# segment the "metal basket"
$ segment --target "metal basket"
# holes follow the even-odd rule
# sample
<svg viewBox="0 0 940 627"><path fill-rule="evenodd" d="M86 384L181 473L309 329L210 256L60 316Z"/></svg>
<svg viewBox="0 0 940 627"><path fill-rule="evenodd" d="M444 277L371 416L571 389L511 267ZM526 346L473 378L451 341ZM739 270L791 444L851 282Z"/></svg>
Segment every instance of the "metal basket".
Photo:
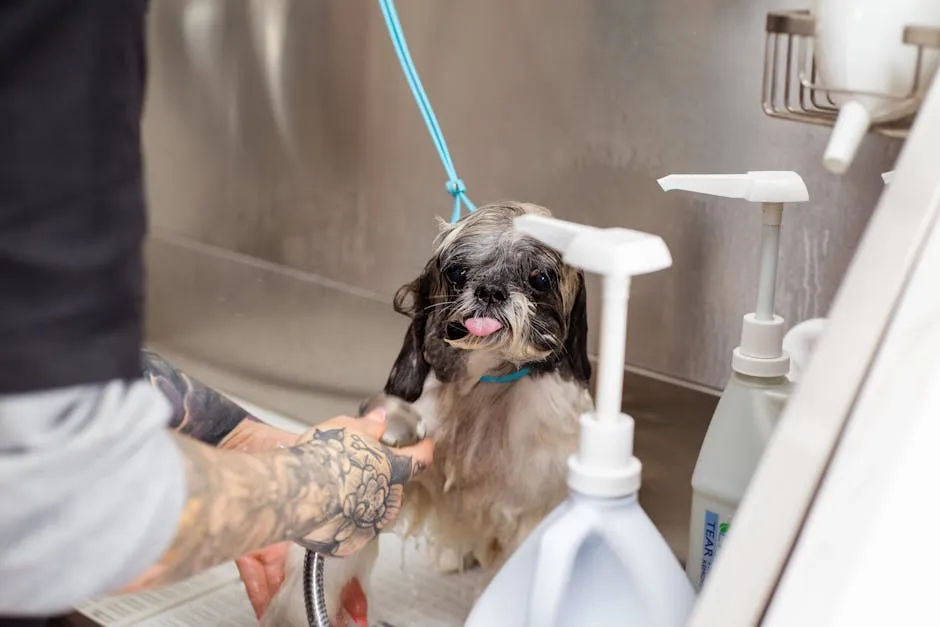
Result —
<svg viewBox="0 0 940 627"><path fill-rule="evenodd" d="M839 110L832 100L832 94L847 95L853 94L895 101L917 101L921 96L920 74L925 49L940 49L940 29L932 27L909 26L904 29L903 40L905 44L915 46L917 50L913 83L907 93L899 94L864 92L825 88L819 81L814 50L815 18L808 10L770 12L767 16L764 69L762 89L762 108L766 115L776 118L819 125L833 126ZM906 138L916 113L901 119L873 125L871 130L891 137Z"/></svg>

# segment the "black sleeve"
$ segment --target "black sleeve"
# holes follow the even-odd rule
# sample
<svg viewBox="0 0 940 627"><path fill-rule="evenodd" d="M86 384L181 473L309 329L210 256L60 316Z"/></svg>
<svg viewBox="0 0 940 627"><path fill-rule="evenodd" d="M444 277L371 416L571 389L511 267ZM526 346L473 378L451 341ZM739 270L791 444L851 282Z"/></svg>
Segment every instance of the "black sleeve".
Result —
<svg viewBox="0 0 940 627"><path fill-rule="evenodd" d="M0 395L140 376L144 280L142 248L146 227L140 129L145 83L145 17L147 0L0 0Z"/></svg>

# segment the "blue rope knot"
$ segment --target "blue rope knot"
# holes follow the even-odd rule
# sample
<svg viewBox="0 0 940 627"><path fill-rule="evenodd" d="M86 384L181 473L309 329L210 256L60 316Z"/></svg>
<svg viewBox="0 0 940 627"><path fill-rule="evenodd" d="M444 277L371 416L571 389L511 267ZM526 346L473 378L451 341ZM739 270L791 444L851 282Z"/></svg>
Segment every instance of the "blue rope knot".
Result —
<svg viewBox="0 0 940 627"><path fill-rule="evenodd" d="M461 203L466 206L470 213L475 212L476 207L467 196L467 191L464 181L458 177L449 153L446 142L411 58L393 0L378 0L386 23L393 46L405 76L444 168L448 178L444 189L455 199L451 220L453 224L461 219ZM490 383L506 383L518 380L530 374L530 368L525 367L513 373L501 376L483 376L479 381Z"/></svg>
<svg viewBox="0 0 940 627"><path fill-rule="evenodd" d="M460 220L461 216L461 201L465 204L469 212L474 212L476 208L466 195L466 187L462 179L455 178L450 180L446 183L445 188L450 195L454 197L454 205L451 217L451 222L454 223Z"/></svg>
<svg viewBox="0 0 940 627"><path fill-rule="evenodd" d="M467 190L463 180L461 179L448 180L445 186L448 193L452 196L456 198L461 194L465 194Z"/></svg>

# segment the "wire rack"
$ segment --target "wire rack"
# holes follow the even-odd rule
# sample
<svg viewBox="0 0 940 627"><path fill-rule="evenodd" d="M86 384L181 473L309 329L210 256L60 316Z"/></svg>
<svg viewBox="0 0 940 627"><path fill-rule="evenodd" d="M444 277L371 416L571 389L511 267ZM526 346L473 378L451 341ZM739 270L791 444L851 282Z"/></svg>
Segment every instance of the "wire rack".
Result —
<svg viewBox="0 0 940 627"><path fill-rule="evenodd" d="M854 92L842 89L826 88L819 80L814 49L815 17L807 10L769 12L766 21L765 57L762 90L762 108L766 115L776 118L818 125L833 126L839 110L833 100L833 95L854 95L881 98L897 103L917 104L923 91L920 83L924 52L929 49L940 49L940 28L917 26L905 27L902 42L917 49L912 85L905 93ZM901 119L873 125L871 130L892 137L906 138L916 113Z"/></svg>

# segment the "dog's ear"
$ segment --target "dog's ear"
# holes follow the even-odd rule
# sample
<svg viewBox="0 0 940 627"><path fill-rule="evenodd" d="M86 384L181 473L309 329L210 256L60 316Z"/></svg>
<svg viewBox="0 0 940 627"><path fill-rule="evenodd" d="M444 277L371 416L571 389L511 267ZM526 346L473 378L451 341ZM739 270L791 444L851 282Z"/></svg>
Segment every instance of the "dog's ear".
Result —
<svg viewBox="0 0 940 627"><path fill-rule="evenodd" d="M579 271L577 275L577 285L575 298L569 320L567 336L565 340L565 351L564 360L568 365L575 379L585 384L589 382L592 370L588 357L588 340L587 301L585 283L583 273Z"/></svg>
<svg viewBox="0 0 940 627"><path fill-rule="evenodd" d="M411 323L407 331L399 354L391 370L384 389L386 394L400 398L410 403L418 399L422 393L424 383L430 371L430 365L424 355L426 327L430 301L430 272L427 268L422 275L410 283L403 286L396 292L393 302L395 311L411 318Z"/></svg>

